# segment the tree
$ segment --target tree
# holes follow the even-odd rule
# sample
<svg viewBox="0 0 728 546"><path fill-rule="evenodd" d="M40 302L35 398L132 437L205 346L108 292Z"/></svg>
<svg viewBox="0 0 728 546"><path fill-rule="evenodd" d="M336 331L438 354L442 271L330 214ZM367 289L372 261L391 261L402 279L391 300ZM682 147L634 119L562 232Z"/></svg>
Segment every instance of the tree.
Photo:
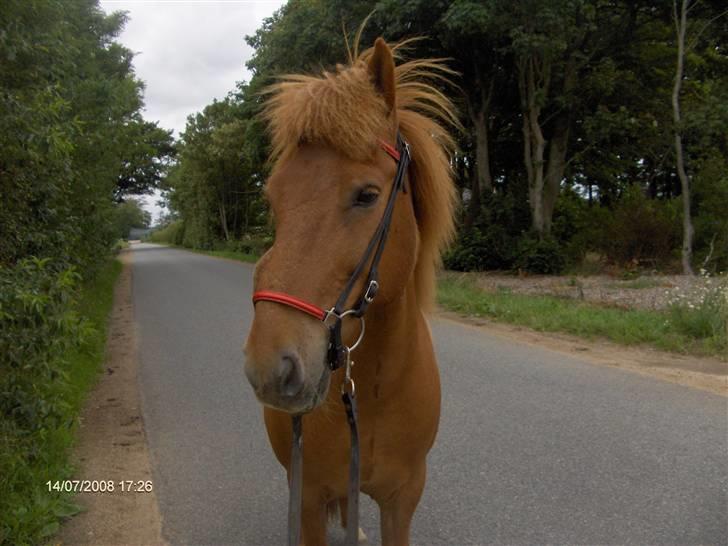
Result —
<svg viewBox="0 0 728 546"><path fill-rule="evenodd" d="M260 189L267 174L268 137L258 117L264 98L261 91L281 73L321 73L346 60L345 33L350 38L371 11L359 43L364 48L380 35L393 42L414 37L426 37L409 43L405 56L447 58L455 87L441 82L441 89L458 103L463 131L455 136L461 146L451 161L464 202L470 196L461 218L462 241L478 241L477 253L498 253L498 267L514 266L520 254L557 241L566 247L579 240L581 256L589 249L630 261L642 257L613 251L608 230L616 224L608 219L629 209L638 190L651 202L642 209L659 211L660 221L680 222L672 214L685 194L695 225L696 258L722 263L721 243L726 223L715 216L717 196L724 196L723 156L728 155L725 128L728 121L726 27L714 24L724 8L719 0L690 3L691 26L702 29L686 42L684 72L679 93L681 122L676 126L671 110L665 108L674 86L675 38L670 5L649 0L526 0L516 3L504 0L366 0L291 0L246 40L256 50L248 65L254 75L250 82L239 84L222 113L206 109L183 143L180 162L170 176L170 200L182 220L189 241L231 239L264 223L265 208ZM701 187L696 196L684 191L671 165L675 154L674 127L681 132L685 169ZM678 247L660 244L660 263L669 264ZM623 240L639 239L640 233L628 233ZM664 239L674 244L673 230Z"/></svg>
<svg viewBox="0 0 728 546"><path fill-rule="evenodd" d="M71 2L50 2L38 0L9 0L0 11L0 91L0 231L4 235L0 250L0 265L11 265L30 255L51 259L58 268L74 264L87 275L93 275L94 265L104 260L116 236L112 204L126 194L144 192L158 183L172 150L169 133L141 118L143 84L134 75L132 64L133 54L115 41L126 21L126 16L119 12L106 16L95 1Z"/></svg>
<svg viewBox="0 0 728 546"><path fill-rule="evenodd" d="M681 0L680 13L678 17L677 0L674 0L673 4L677 41L677 56L676 67L672 97L672 104L674 123L674 140L677 172L680 180L682 192L683 216L682 268L685 275L693 275L692 264L692 247L694 232L691 216L690 203L690 186L688 176L685 170L681 131L680 126L681 122L680 103L679 97L683 77L685 48L685 38L687 23L687 16L689 0Z"/></svg>
<svg viewBox="0 0 728 546"><path fill-rule="evenodd" d="M127 239L132 228L148 228L151 223L151 214L147 211L143 209L140 202L134 199L129 199L121 203L117 204L114 211L115 213L116 230L119 238Z"/></svg>
<svg viewBox="0 0 728 546"><path fill-rule="evenodd" d="M176 149L173 143L172 131L160 128L154 123L145 121L139 116L135 116L133 120L122 127L119 136L120 145L119 150L120 173L114 193L117 200L121 200L126 195L134 195L147 194L158 188L168 169L171 161L176 154Z"/></svg>

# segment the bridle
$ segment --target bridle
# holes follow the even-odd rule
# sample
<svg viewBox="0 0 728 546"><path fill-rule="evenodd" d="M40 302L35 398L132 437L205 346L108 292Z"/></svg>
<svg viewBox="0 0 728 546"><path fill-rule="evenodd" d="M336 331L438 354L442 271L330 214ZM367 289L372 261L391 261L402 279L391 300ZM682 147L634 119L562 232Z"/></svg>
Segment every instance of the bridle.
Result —
<svg viewBox="0 0 728 546"><path fill-rule="evenodd" d="M268 301L292 307L321 321L329 331L329 342L327 352L327 365L332 372L345 365L345 377L341 390L351 436L350 468L347 499L347 516L346 545L356 546L358 540L359 472L359 441L355 387L350 368L354 365L350 353L360 345L365 332L364 314L379 290L378 268L390 228L397 196L400 191L407 192L404 183L411 157L409 146L398 131L395 147L380 139L379 146L397 162L397 169L383 215L361 258L333 307L327 310L309 302L282 292L264 290L253 293L253 303ZM288 545L299 546L301 521L302 469L302 415L294 415L292 419L293 441L289 481ZM360 332L356 342L349 347L343 343L341 334L343 319L348 316L360 319ZM352 308L343 310L354 286L371 260L361 296Z"/></svg>

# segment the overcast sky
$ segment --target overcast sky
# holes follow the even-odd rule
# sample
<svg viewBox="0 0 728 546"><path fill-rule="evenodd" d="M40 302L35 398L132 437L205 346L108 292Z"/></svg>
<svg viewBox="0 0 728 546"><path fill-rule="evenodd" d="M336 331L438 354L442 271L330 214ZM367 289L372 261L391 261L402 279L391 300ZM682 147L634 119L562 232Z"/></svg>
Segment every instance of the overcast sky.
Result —
<svg viewBox="0 0 728 546"><path fill-rule="evenodd" d="M175 138L184 129L187 116L201 110L215 99L223 99L238 81L251 79L244 63L252 56L252 50L245 42L244 35L253 34L265 18L270 16L286 2L282 0L101 0L100 5L108 13L119 10L128 12L129 22L118 40L135 53L134 64L137 76L145 82L145 119L158 122L161 127L174 130ZM148 197L146 208L154 213L155 221L161 209L154 204L158 197Z"/></svg>

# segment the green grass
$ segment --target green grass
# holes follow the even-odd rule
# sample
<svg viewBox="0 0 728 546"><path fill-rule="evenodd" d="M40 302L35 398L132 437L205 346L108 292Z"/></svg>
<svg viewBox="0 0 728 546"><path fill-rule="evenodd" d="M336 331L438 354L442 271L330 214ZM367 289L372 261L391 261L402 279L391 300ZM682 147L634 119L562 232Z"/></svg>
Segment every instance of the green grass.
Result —
<svg viewBox="0 0 728 546"><path fill-rule="evenodd" d="M56 426L33 430L30 434L19 431L21 435L1 438L0 467L9 474L3 477L0 505L0 544L37 544L58 531L61 520L77 512L79 508L75 506L69 493L49 492L46 482L71 478L73 470L69 458L75 439L79 414L89 391L95 383L103 362L107 332L107 320L112 306L114 285L123 266L117 259L108 261L93 281L82 287L76 305L77 314L86 318L90 327L86 328L83 343L57 356L64 361L62 376L54 380L42 379L35 386L45 399L53 400L54 410L61 412Z"/></svg>
<svg viewBox="0 0 728 546"><path fill-rule="evenodd" d="M163 242L149 241L154 243L200 254L229 259L247 263L256 263L260 256L253 254L235 251L223 250L206 250L171 244Z"/></svg>
<svg viewBox="0 0 728 546"><path fill-rule="evenodd" d="M635 289L635 290L659 287L663 284L660 281L646 277L641 277L636 279L619 282L612 283L608 286L611 288L626 289Z"/></svg>
<svg viewBox="0 0 728 546"><path fill-rule="evenodd" d="M71 407L73 415L78 415L88 392L95 383L103 362L107 337L107 322L113 303L113 295L114 287L123 267L119 260L113 258L101 271L96 279L84 287L78 303L78 310L79 314L89 320L93 327L92 333L85 341L84 345L67 356L70 364L69 373L72 380L67 390L58 394L65 396Z"/></svg>
<svg viewBox="0 0 728 546"><path fill-rule="evenodd" d="M703 326L707 319L701 316L705 311L692 315L686 310L657 311L639 310L600 306L579 301L548 296L523 295L503 291L489 292L480 289L467 279L445 278L440 280L438 288L438 302L443 308L472 316L480 316L503 322L525 326L539 331L564 332L586 338L603 338L625 345L647 344L667 351L726 357L725 317L709 316L714 319L711 327Z"/></svg>
<svg viewBox="0 0 728 546"><path fill-rule="evenodd" d="M224 258L249 263L255 263L259 258L259 256L242 252L222 250L209 250L193 249L182 246L173 245L176 248L210 256Z"/></svg>

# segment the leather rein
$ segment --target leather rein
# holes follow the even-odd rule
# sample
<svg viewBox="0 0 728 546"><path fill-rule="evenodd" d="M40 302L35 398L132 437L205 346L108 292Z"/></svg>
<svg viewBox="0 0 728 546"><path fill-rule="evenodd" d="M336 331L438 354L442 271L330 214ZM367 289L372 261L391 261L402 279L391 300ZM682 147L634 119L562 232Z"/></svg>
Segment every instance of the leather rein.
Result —
<svg viewBox="0 0 728 546"><path fill-rule="evenodd" d="M351 375L351 369L354 364L350 354L362 341L365 331L364 314L379 290L378 269L391 224L396 198L400 191L406 193L404 181L411 158L409 146L398 131L395 147L382 140L378 142L379 146L397 162L397 169L383 215L361 258L333 307L327 310L304 300L282 292L264 290L253 293L253 303L268 301L292 307L321 321L329 331L329 341L327 353L327 365L332 372L345 365L345 378L341 388L342 398L350 430L351 443L347 506L346 545L356 546L358 542L360 461L355 385ZM293 441L289 479L288 546L299 546L301 525L302 471L302 414L292 416ZM343 320L347 315L360 319L360 332L358 338L351 347L344 345L341 332ZM344 307L357 281L371 261L364 285L365 289L353 307L345 311Z"/></svg>

